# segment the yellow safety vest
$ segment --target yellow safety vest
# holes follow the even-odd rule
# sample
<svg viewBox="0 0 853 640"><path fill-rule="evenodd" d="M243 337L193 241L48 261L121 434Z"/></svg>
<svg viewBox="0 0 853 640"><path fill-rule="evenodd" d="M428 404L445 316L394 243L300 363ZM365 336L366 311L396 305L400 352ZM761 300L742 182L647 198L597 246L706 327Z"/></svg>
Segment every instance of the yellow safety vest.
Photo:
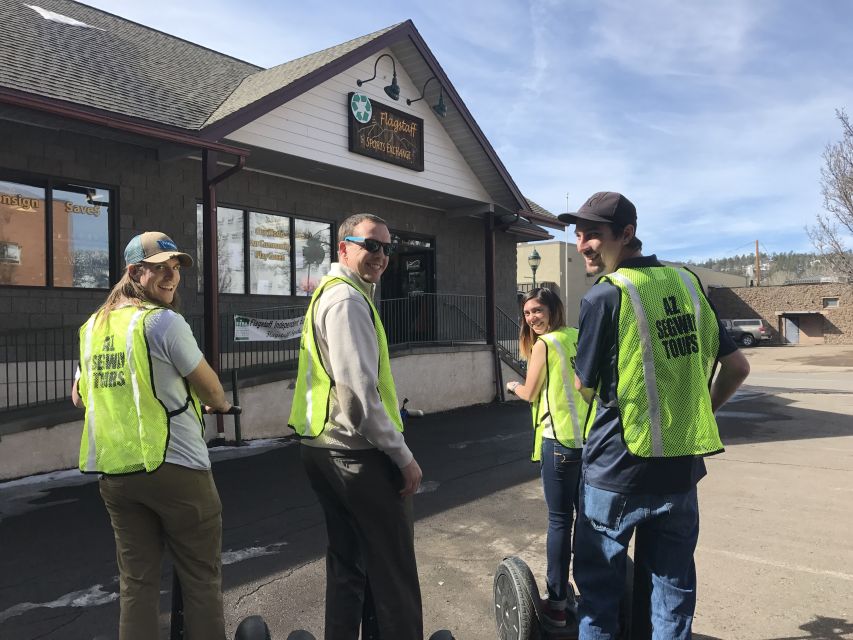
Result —
<svg viewBox="0 0 853 640"><path fill-rule="evenodd" d="M633 455L648 458L662 458L720 453L723 449L711 404L709 385L719 348L719 328L717 319L695 276L686 269L667 267L621 268L604 277L621 291L618 331L618 364L617 399L626 446Z"/></svg>
<svg viewBox="0 0 853 640"><path fill-rule="evenodd" d="M170 412L157 397L144 325L146 316L163 308L155 306L127 306L112 310L102 322L95 313L80 329L80 377L78 381L78 391L86 407L79 459L79 469L86 473L101 473L114 475L156 470L164 460L168 443L170 418L192 407L198 417L201 436L204 430L200 402L186 380L187 400L183 407Z"/></svg>
<svg viewBox="0 0 853 640"><path fill-rule="evenodd" d="M313 438L321 434L329 420L331 392L335 382L331 377L322 360L315 336L314 327L316 305L320 297L328 288L344 284L352 287L362 295L370 306L379 350L378 390L385 412L398 431L403 431L396 391L391 371L386 334L378 312L371 299L351 280L342 276L324 276L311 298L302 329L297 377L288 425L301 437Z"/></svg>
<svg viewBox="0 0 853 640"><path fill-rule="evenodd" d="M586 420L588 406L579 392L574 388L574 362L577 351L578 330L571 327L564 327L555 331L544 334L537 338L546 344L546 367L545 380L539 394L532 402L532 411L534 434L534 445L531 461L541 460L542 434L547 425L552 425L556 440L568 448L583 448L582 426Z"/></svg>

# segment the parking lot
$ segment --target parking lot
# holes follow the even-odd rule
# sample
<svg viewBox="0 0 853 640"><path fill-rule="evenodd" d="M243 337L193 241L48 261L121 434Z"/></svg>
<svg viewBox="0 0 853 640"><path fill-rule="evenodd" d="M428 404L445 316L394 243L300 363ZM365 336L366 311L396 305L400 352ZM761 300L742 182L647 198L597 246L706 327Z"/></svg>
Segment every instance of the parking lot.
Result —
<svg viewBox="0 0 853 640"><path fill-rule="evenodd" d="M745 350L753 371L741 393L718 414L726 452L708 460L709 475L700 484L702 528L696 557L700 584L694 636L700 640L853 639L853 347L809 347L759 347ZM425 473L423 493L416 498L416 532L426 631L449 627L459 640L495 639L491 582L497 565L507 554L524 557L541 583L544 572L545 511L536 466L528 461L530 441L527 406L517 402L468 408L413 421L407 435ZM63 473L51 481L0 484L0 637L24 640L115 638L118 609L111 531L93 483ZM324 564L322 516L299 468L295 447L278 441L236 452L219 451L214 469L224 504L225 607L231 631L243 616L259 612L268 619L275 640L283 640L292 628L303 627L322 637ZM167 599L163 595L163 625L167 620Z"/></svg>

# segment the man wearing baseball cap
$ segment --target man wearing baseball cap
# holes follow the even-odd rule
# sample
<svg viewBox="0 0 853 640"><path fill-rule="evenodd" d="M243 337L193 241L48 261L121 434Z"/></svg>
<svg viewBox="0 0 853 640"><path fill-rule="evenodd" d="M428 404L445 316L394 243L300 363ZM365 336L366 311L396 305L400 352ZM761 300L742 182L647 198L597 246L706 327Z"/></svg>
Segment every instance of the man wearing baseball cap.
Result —
<svg viewBox="0 0 853 640"><path fill-rule="evenodd" d="M699 529L696 484L706 473L703 457L723 451L713 413L730 398L749 373L749 365L720 323L696 276L686 269L663 266L655 256L642 256L642 242L636 237L637 213L634 204L619 192L597 192L576 212L559 215L560 220L574 225L578 252L583 256L587 273L601 276L581 301L575 385L588 401L596 401L586 425L579 517L576 526L574 577L581 595L578 610L580 640L612 639L618 636L619 607L624 585L628 544L636 529L635 566L647 576L651 592L648 622L655 638L689 640L696 597L694 554ZM711 382L717 361L720 365L718 376Z"/></svg>

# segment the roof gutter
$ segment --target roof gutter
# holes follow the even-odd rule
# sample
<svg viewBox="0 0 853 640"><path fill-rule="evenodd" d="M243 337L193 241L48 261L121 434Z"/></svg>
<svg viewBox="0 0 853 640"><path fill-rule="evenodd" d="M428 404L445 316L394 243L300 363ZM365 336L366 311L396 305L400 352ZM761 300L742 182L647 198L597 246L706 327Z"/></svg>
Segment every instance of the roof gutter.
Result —
<svg viewBox="0 0 853 640"><path fill-rule="evenodd" d="M520 214L531 222L544 226L557 229L565 229L568 225L560 221L554 217L544 215L529 211L521 211Z"/></svg>
<svg viewBox="0 0 853 640"><path fill-rule="evenodd" d="M24 108L133 134L186 146L220 152L245 158L251 153L246 149L203 139L191 134L180 131L164 129L140 122L135 122L97 111L88 110L67 102L54 100L30 94L24 94L0 88L0 104Z"/></svg>

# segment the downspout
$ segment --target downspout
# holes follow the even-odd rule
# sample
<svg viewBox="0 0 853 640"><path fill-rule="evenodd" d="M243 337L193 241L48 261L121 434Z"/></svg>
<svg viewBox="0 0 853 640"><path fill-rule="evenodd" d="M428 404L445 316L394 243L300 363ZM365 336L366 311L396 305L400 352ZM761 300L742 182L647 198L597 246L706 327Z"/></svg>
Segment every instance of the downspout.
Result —
<svg viewBox="0 0 853 640"><path fill-rule="evenodd" d="M217 151L204 149L202 155L203 207L203 233L204 255L203 275L204 287L204 323L205 341L204 348L205 356L216 374L220 373L219 304L218 295L218 234L216 212L217 208L216 185L243 169L245 165L245 156L240 155L236 164L217 175ZM216 417L217 437L224 437L224 426L222 416L218 413Z"/></svg>
<svg viewBox="0 0 853 640"><path fill-rule="evenodd" d="M494 401L503 401L502 390L502 375L497 344L496 315L495 234L495 227L494 214L487 213L484 218L485 236L485 263L486 285L485 307L486 315L486 342L492 347L493 357L495 390Z"/></svg>
<svg viewBox="0 0 853 640"><path fill-rule="evenodd" d="M498 349L496 319L496 249L495 232L504 230L519 219L520 213L516 212L515 217L511 222L500 225L496 224L497 213L486 214L485 221L486 297L486 343L491 345L493 354L495 389L495 400L501 402L505 401L501 362Z"/></svg>

